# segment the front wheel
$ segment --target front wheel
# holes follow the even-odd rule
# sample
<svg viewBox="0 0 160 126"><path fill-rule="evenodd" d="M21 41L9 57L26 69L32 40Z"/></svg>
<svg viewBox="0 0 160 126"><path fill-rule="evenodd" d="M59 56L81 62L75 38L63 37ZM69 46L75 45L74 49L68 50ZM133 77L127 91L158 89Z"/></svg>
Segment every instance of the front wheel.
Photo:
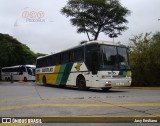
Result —
<svg viewBox="0 0 160 126"><path fill-rule="evenodd" d="M79 90L88 90L90 88L86 87L86 83L85 79L83 75L79 75L77 78L76 84Z"/></svg>

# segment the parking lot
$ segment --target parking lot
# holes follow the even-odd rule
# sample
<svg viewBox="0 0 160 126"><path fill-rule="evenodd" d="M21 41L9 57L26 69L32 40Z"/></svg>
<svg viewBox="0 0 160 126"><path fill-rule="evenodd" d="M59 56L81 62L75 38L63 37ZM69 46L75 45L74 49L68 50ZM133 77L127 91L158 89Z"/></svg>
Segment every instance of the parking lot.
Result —
<svg viewBox="0 0 160 126"><path fill-rule="evenodd" d="M159 121L160 115L160 93L159 89L155 90L151 89L132 89L114 88L107 92L105 92L99 89L91 89L88 91L81 91L76 88L70 87L63 88L59 88L54 86L44 86L38 85L34 82L28 82L20 83L16 82L12 83L8 82L0 82L0 112L1 117L46 117L50 120L56 121L53 119L58 116L60 122L70 122L74 121L85 122L99 122L104 121L107 117L109 122L112 122L119 117L123 117L117 121L125 121L134 122L136 118L142 118L146 119L150 118ZM100 118L97 121L93 118ZM89 119L85 121L84 117ZM47 122L46 118L44 122Z"/></svg>

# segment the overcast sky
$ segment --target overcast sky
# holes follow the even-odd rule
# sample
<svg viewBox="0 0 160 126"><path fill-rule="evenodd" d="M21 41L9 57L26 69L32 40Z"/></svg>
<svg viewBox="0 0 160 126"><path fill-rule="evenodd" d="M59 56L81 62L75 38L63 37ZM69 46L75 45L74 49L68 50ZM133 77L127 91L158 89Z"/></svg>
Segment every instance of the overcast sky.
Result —
<svg viewBox="0 0 160 126"><path fill-rule="evenodd" d="M67 0L0 0L0 33L8 34L12 36L24 44L26 44L32 51L49 54L52 52L56 52L70 47L75 46L82 40L87 40L86 34L77 34L76 27L73 27L69 21L69 18L67 18L63 15L60 14L60 9L66 4ZM115 39L115 41L127 44L129 43L129 38L131 38L135 35L142 33L150 32L154 33L160 30L160 21L157 20L160 19L160 0L120 0L123 6L127 7L131 11L131 15L126 18L130 22L126 25L130 28L121 34L122 35ZM25 12L33 12L33 11L42 16L42 22L38 21L35 24L30 21L26 21L25 16L28 14ZM113 41L102 33L101 33L98 39L100 40ZM36 17L32 17L32 19L37 19ZM41 14L37 13L41 11Z"/></svg>

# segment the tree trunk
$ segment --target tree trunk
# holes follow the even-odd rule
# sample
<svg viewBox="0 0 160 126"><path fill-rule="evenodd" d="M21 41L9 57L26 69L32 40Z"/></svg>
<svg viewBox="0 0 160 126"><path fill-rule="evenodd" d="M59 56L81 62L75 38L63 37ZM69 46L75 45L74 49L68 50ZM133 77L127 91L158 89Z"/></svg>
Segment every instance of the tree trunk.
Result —
<svg viewBox="0 0 160 126"><path fill-rule="evenodd" d="M95 35L94 41L95 40L97 40L101 29L101 27L99 27Z"/></svg>
<svg viewBox="0 0 160 126"><path fill-rule="evenodd" d="M86 31L88 39L89 39L90 42L91 40L87 31Z"/></svg>

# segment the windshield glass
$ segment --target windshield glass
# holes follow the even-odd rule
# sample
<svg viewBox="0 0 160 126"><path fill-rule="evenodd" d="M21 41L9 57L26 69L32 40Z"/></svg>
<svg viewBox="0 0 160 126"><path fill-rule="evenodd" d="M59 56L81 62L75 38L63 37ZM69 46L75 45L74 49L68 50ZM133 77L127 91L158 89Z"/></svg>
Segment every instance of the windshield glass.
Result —
<svg viewBox="0 0 160 126"><path fill-rule="evenodd" d="M127 48L121 47L119 47L117 48L118 52L118 59L119 63L118 61L120 69L127 69L129 67L128 64L128 57Z"/></svg>
<svg viewBox="0 0 160 126"><path fill-rule="evenodd" d="M101 46L100 50L102 53L102 59L101 57L102 61L100 63L100 68L105 69L114 69L118 68L117 59L117 50L115 46Z"/></svg>
<svg viewBox="0 0 160 126"><path fill-rule="evenodd" d="M127 48L123 47L112 46L108 45L103 45L100 47L100 51L102 54L100 65L100 69L111 70L125 69L129 69L128 62L128 57Z"/></svg>
<svg viewBox="0 0 160 126"><path fill-rule="evenodd" d="M35 76L35 68L27 67L28 74L34 76Z"/></svg>

